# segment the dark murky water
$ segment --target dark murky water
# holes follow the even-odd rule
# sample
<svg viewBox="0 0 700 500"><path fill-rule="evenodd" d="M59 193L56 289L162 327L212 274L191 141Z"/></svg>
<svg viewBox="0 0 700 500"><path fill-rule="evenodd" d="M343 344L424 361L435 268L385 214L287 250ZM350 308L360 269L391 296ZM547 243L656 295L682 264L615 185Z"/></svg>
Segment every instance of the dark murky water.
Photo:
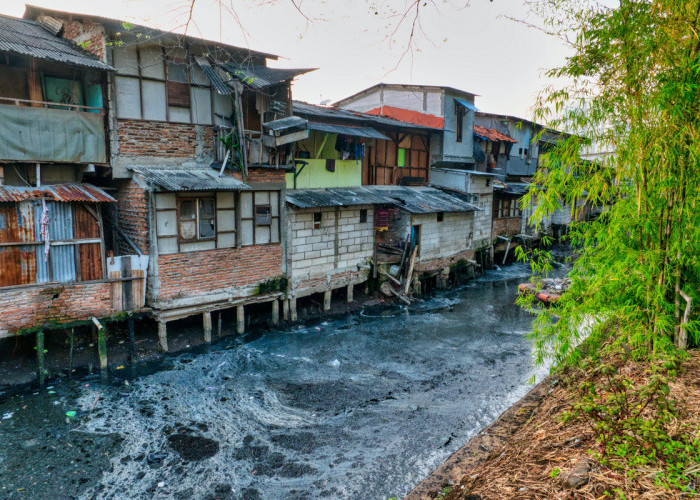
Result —
<svg viewBox="0 0 700 500"><path fill-rule="evenodd" d="M518 284L528 272L524 266L518 265L492 273L462 289L426 300L409 308L366 309L359 315L270 332L256 338L226 340L202 353L186 353L132 374L137 378L105 385L91 379L9 399L0 404L4 419L0 420L0 498L105 498L124 499L213 498L276 499L285 498L384 499L406 493L464 443L527 392L527 380L535 373L530 362L531 349L525 336L532 318L513 304ZM77 410L77 416L66 420L67 410Z"/></svg>

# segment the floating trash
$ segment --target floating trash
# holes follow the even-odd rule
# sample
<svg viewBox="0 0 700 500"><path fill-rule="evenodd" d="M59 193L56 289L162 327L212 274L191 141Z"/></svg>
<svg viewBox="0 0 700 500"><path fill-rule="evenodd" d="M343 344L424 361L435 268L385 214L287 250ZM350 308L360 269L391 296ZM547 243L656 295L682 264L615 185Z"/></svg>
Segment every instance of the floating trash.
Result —
<svg viewBox="0 0 700 500"><path fill-rule="evenodd" d="M2 419L4 420L12 418L14 414L14 412L7 412L3 414Z"/></svg>
<svg viewBox="0 0 700 500"><path fill-rule="evenodd" d="M75 418L77 415L77 411L73 410L71 410L66 412L66 416L69 418Z"/></svg>

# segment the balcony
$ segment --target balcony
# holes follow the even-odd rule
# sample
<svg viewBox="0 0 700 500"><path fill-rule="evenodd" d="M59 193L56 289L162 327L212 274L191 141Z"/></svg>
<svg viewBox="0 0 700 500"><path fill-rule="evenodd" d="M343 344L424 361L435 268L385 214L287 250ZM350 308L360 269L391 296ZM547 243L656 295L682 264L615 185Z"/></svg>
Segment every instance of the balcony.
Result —
<svg viewBox="0 0 700 500"><path fill-rule="evenodd" d="M0 143L0 161L55 162L86 163L107 163L105 138L104 115L101 108L78 105L0 97L0 135L3 139Z"/></svg>

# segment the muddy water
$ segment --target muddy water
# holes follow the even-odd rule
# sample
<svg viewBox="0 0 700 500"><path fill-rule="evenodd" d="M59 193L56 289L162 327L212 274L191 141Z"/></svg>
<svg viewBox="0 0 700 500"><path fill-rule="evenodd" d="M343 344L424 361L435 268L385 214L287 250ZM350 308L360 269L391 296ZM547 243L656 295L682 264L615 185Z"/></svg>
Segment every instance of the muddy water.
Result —
<svg viewBox="0 0 700 500"><path fill-rule="evenodd" d="M0 480L0 497L4 498L223 499L285 499L289 498L384 499L405 494L433 469L528 390L527 380L534 374L542 376L544 370L534 371L530 362L531 349L526 338L532 318L513 304L518 284L528 272L518 264L470 283L467 287L425 300L408 308L400 307L364 309L361 314L303 325L243 338L230 338L202 352L182 354L128 373L128 368L114 373L109 383L87 379L9 398L0 404Z"/></svg>

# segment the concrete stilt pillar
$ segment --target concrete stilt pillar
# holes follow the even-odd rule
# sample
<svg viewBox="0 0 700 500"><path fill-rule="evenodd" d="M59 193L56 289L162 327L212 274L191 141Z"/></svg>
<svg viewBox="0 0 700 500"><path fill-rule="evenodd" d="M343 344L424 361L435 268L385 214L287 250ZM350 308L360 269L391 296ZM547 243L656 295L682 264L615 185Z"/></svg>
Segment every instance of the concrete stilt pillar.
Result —
<svg viewBox="0 0 700 500"><path fill-rule="evenodd" d="M44 386L45 382L45 363L44 340L44 331L39 329L36 333L36 340L37 362L37 373L38 381L40 386Z"/></svg>
<svg viewBox="0 0 700 500"><path fill-rule="evenodd" d="M272 302L272 313L271 317L272 325L276 327L279 323L279 302L276 298Z"/></svg>
<svg viewBox="0 0 700 500"><path fill-rule="evenodd" d="M68 378L71 379L73 370L73 357L75 342L75 337L74 328L69 329L69 363Z"/></svg>
<svg viewBox="0 0 700 500"><path fill-rule="evenodd" d="M211 342L212 327L212 323L211 312L203 312L203 332L204 342L209 343Z"/></svg>
<svg viewBox="0 0 700 500"><path fill-rule="evenodd" d="M295 322L297 321L297 306L296 297L292 297L289 299L290 321Z"/></svg>
<svg viewBox="0 0 700 500"><path fill-rule="evenodd" d="M107 344L107 330L104 326L103 328L97 327L98 347L98 352L100 367L100 369L103 373L108 367Z"/></svg>
<svg viewBox="0 0 700 500"><path fill-rule="evenodd" d="M331 307L331 302L332 290L327 290L329 291L324 292L324 299L323 310L325 311L329 311Z"/></svg>
<svg viewBox="0 0 700 500"><path fill-rule="evenodd" d="M161 348L164 352L168 352L167 325L166 321L158 321L158 333L159 341Z"/></svg>
<svg viewBox="0 0 700 500"><path fill-rule="evenodd" d="M289 299L283 299L282 302L282 316L284 321L289 321Z"/></svg>
<svg viewBox="0 0 700 500"><path fill-rule="evenodd" d="M222 319L223 311L219 311L217 314L217 336L220 338L222 335Z"/></svg>
<svg viewBox="0 0 700 500"><path fill-rule="evenodd" d="M349 284L348 286L347 284L347 302L349 303L353 302L354 298L353 296L354 294L354 286L353 284Z"/></svg>
<svg viewBox="0 0 700 500"><path fill-rule="evenodd" d="M135 333L134 330L134 321L133 317L129 317L127 321L128 336L129 342L129 362L132 363L136 360Z"/></svg>
<svg viewBox="0 0 700 500"><path fill-rule="evenodd" d="M237 333L240 334L244 333L245 329L245 318L244 307L243 305L239 305L236 309L237 317Z"/></svg>

